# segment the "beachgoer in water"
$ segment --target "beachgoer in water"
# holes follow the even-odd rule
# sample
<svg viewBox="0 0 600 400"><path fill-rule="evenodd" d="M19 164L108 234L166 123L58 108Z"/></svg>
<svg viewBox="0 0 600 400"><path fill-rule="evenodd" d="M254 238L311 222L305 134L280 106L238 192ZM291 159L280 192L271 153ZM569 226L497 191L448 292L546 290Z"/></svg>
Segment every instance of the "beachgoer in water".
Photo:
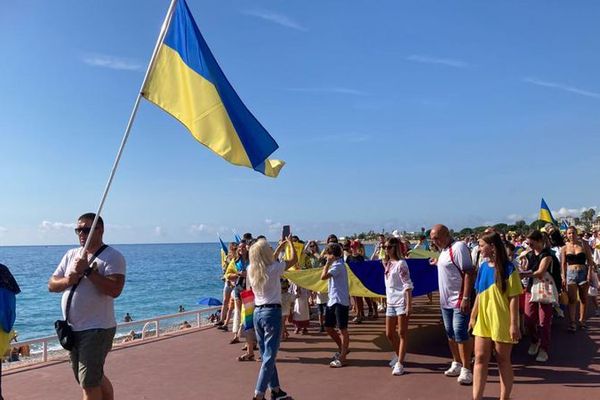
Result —
<svg viewBox="0 0 600 400"><path fill-rule="evenodd" d="M259 400L264 399L267 388L271 389L271 399L278 400L287 399L289 395L281 389L276 364L276 358L279 347L281 335L281 276L285 270L297 263L297 255L289 236L285 242L281 242L274 252L266 240L259 240L250 248L250 264L248 268L248 279L255 296L255 309L253 317L255 332L261 355L261 365L253 399ZM284 249L286 245L291 246L291 259L282 262L276 261L279 255Z"/></svg>
<svg viewBox="0 0 600 400"><path fill-rule="evenodd" d="M337 368L343 367L346 363L346 357L348 352L350 339L348 331L348 325L350 301L348 281L348 275L343 258L343 251L341 246L336 243L329 243L325 249L326 262L321 275L321 280L328 280L328 292L329 298L325 315L325 328L330 337L334 340L338 348L338 352L335 353L333 359L330 363L330 367ZM339 328L339 334L335 328Z"/></svg>
<svg viewBox="0 0 600 400"><path fill-rule="evenodd" d="M127 314L126 312L126 316L125 314L123 321L125 322L129 322L133 321L133 319L128 312Z"/></svg>
<svg viewBox="0 0 600 400"><path fill-rule="evenodd" d="M179 305L178 310L179 313L181 313L185 312L185 309L183 305Z"/></svg>
<svg viewBox="0 0 600 400"><path fill-rule="evenodd" d="M186 320L180 324L180 325L178 329L181 330L188 329L192 327L190 323Z"/></svg>
<svg viewBox="0 0 600 400"><path fill-rule="evenodd" d="M390 364L393 368L392 375L401 375L405 372L403 364L406 355L407 343L408 322L412 307L412 294L413 284L411 280L408 265L401 254L399 241L395 238L390 238L384 246L385 254L383 261L387 303L386 318L386 335L391 344L395 354Z"/></svg>
<svg viewBox="0 0 600 400"><path fill-rule="evenodd" d="M124 258L115 248L103 244L104 224L102 218L98 218L95 230L91 233L91 227L96 214L88 213L79 217L75 230L81 246L85 245L89 235L92 235L86 255L81 247L69 250L62 259L49 281L48 287L51 292L63 292L63 315L67 314L65 308L69 294L76 284L76 294L72 299L69 315L66 317L74 332L75 340L74 348L70 352L71 365L76 379L82 388L84 399L114 398L113 387L109 379L104 373L104 365L106 357L111 348L116 330L116 322L114 312L114 301L122 292L125 281L126 263ZM96 257L90 266L89 257Z"/></svg>
<svg viewBox="0 0 600 400"><path fill-rule="evenodd" d="M457 377L458 383L467 385L472 383L471 360L473 348L473 341L468 332L469 320L471 309L471 294L473 289L474 275L474 270L468 248L464 242L454 241L447 227L438 223L430 230L430 238L432 242L440 251L439 258L430 260L431 265L437 265L440 302L445 329L453 359L451 367L443 373L449 377Z"/></svg>
<svg viewBox="0 0 600 400"><path fill-rule="evenodd" d="M482 257L486 259L479 268L475 286L477 295L473 308L469 325L475 337L475 359L473 389L473 400L482 400L488 373L488 368L493 346L500 376L500 400L509 400L514 379L511 358L512 345L520 340L518 297L522 291L518 270L509 260L500 235L494 231L483 235L479 242Z"/></svg>

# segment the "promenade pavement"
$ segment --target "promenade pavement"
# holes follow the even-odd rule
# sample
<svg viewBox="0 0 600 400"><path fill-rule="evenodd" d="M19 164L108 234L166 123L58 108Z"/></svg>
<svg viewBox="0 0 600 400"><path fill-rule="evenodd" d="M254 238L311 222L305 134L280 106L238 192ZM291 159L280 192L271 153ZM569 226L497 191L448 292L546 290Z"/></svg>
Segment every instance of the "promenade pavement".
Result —
<svg viewBox="0 0 600 400"><path fill-rule="evenodd" d="M442 400L471 399L471 387L458 385L455 378L444 377L443 372L448 366L449 354L438 308L425 304L425 298L418 298L410 325L406 375L393 377L388 364L391 354L384 332L383 318L351 326L351 350L349 366L339 369L327 367L334 349L330 339L324 334L317 333L314 324L307 336L291 334L290 339L282 343L278 359L278 368L282 387L297 400L322 399L403 399L407 400L430 399ZM237 362L236 357L241 354L242 344L229 345L231 334L210 328L205 330L190 330L176 335L121 347L109 353L105 371L115 386L115 399L218 399L251 399L260 362ZM515 380L512 399L585 400L600 399L600 320L592 317L589 330L570 334L566 332L564 320L555 319L550 360L542 365L526 354L528 342L526 338L513 349ZM82 394L74 381L68 363L63 362L20 371L9 371L2 379L5 400L78 399ZM499 378L495 364L492 364L484 399L499 398Z"/></svg>

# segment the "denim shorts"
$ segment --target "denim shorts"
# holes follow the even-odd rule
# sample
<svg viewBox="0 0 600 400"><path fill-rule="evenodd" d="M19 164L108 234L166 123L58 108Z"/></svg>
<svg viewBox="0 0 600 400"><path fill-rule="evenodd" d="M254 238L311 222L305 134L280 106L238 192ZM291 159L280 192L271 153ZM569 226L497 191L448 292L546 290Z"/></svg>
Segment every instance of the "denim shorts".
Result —
<svg viewBox="0 0 600 400"><path fill-rule="evenodd" d="M470 315L468 314L464 314L458 309L451 309L441 308L445 330L448 338L453 340L458 343L464 342L470 339L470 336L468 330Z"/></svg>
<svg viewBox="0 0 600 400"><path fill-rule="evenodd" d="M394 306L388 305L386 311L386 317L394 317L398 316L405 315L407 314L406 307L402 306Z"/></svg>
<svg viewBox="0 0 600 400"><path fill-rule="evenodd" d="M567 267L567 284L572 284L581 285L587 282L588 268L586 265L585 267L571 268Z"/></svg>

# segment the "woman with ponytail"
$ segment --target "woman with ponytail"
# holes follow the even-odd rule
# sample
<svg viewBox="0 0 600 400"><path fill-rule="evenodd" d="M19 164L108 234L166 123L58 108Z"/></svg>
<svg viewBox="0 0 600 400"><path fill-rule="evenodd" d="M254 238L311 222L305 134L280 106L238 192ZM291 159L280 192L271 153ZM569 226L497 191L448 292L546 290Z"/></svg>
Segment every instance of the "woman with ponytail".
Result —
<svg viewBox="0 0 600 400"><path fill-rule="evenodd" d="M509 400L513 382L513 371L511 361L511 352L513 344L518 342L520 337L519 320L519 307L518 298L522 291L518 270L509 260L500 235L494 231L483 235L479 241L481 256L486 260L480 265L475 285L477 295L471 315L470 323L475 339L475 359L473 389L473 400L482 400L488 373L488 367L493 347L496 352L496 360L498 364L500 379L500 400Z"/></svg>

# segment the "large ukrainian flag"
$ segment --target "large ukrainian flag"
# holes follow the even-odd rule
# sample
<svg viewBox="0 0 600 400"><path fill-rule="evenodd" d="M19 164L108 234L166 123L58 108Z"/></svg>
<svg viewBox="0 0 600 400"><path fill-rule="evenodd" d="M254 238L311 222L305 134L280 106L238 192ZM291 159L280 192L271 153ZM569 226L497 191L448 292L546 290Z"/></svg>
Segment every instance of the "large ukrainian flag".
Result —
<svg viewBox="0 0 600 400"><path fill-rule="evenodd" d="M249 167L270 177L276 177L283 166L284 161L267 159L278 147L277 143L245 106L225 76L203 38L184 0L178 0L169 27L142 92L144 97L166 111L186 126L194 138L228 161L236 165Z"/></svg>
<svg viewBox="0 0 600 400"><path fill-rule="evenodd" d="M539 214L539 220L557 225L559 224L556 221L553 217L549 208L544 199L542 197L541 204Z"/></svg>

